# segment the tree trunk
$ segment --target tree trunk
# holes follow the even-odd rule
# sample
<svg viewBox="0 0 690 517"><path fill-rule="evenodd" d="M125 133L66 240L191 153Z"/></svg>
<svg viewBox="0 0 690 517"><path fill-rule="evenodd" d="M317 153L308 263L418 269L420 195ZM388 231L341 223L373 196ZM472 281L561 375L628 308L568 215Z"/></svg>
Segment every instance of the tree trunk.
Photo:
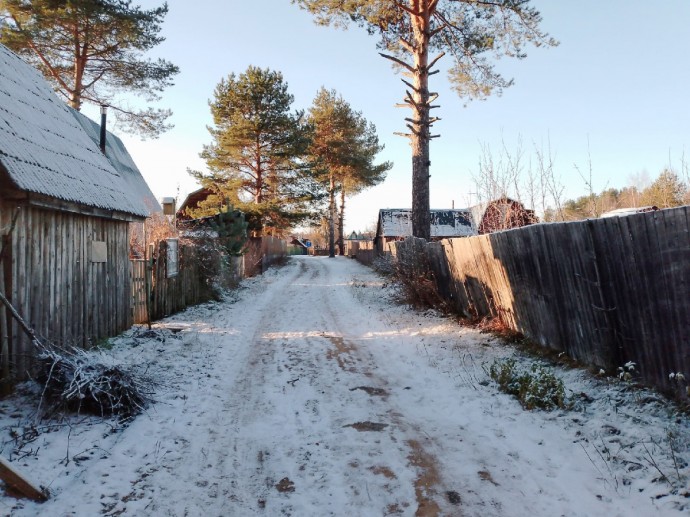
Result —
<svg viewBox="0 0 690 517"><path fill-rule="evenodd" d="M342 257L345 255L344 234L344 219L345 197L345 189L343 185L341 185L341 195L340 210L338 220L338 224L339 236L338 240L339 248L339 253Z"/></svg>
<svg viewBox="0 0 690 517"><path fill-rule="evenodd" d="M335 220L336 216L335 212L336 208L335 195L335 179L332 171L330 174L329 197L329 258L335 258Z"/></svg>
<svg viewBox="0 0 690 517"><path fill-rule="evenodd" d="M258 205L264 201L263 196L264 183L262 158L260 141L259 143L258 138L255 144L254 154L255 168L255 175L256 177L254 187L254 203Z"/></svg>
<svg viewBox="0 0 690 517"><path fill-rule="evenodd" d="M412 226L413 236L429 240L431 231L430 212L429 170L430 166L429 151L430 136L429 97L428 81L429 77L428 63L430 30L430 4L436 4L431 0L421 0L417 15L410 15L414 37L414 64L412 101L413 121L410 127L412 131L411 139L412 155Z"/></svg>
<svg viewBox="0 0 690 517"><path fill-rule="evenodd" d="M75 25L74 29L75 45L73 77L73 88L70 92L69 101L69 106L76 110L80 111L82 103L83 83L83 79L86 66L88 59L86 55L86 49L82 50L80 44L80 40L77 26Z"/></svg>

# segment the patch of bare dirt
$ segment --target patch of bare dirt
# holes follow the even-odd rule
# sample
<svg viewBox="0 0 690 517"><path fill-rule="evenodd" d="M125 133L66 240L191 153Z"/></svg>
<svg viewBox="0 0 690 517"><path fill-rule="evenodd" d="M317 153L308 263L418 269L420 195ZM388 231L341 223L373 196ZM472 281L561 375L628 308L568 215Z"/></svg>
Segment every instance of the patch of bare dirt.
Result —
<svg viewBox="0 0 690 517"><path fill-rule="evenodd" d="M446 491L446 496L449 502L454 505L460 505L462 501L460 496L458 492L454 491Z"/></svg>
<svg viewBox="0 0 690 517"><path fill-rule="evenodd" d="M433 498L436 494L435 488L440 482L440 476L437 468L435 459L425 451L419 442L415 440L409 440L407 443L411 450L410 454L408 458L411 464L418 468L419 473L415 483L415 492L418 506L415 517L438 517L441 513L441 509Z"/></svg>
<svg viewBox="0 0 690 517"><path fill-rule="evenodd" d="M380 396L384 397L388 395L385 389L366 386L359 386L350 389L350 391L362 390L371 396Z"/></svg>
<svg viewBox="0 0 690 517"><path fill-rule="evenodd" d="M275 487L279 492L284 493L290 493L295 491L295 487L294 483L287 476L278 482Z"/></svg>
<svg viewBox="0 0 690 517"><path fill-rule="evenodd" d="M327 357L330 360L335 359L341 369L352 373L356 372L356 368L352 364L352 358L350 354L356 350L356 346L352 343L348 343L343 337L327 335L325 337L331 341L335 345L335 349L328 350Z"/></svg>
<svg viewBox="0 0 690 517"><path fill-rule="evenodd" d="M375 466L368 468L371 472L377 475L381 475L389 479L397 479L397 477L393 471L390 468L382 466Z"/></svg>
<svg viewBox="0 0 690 517"><path fill-rule="evenodd" d="M478 471L478 475L482 480L491 482L491 483L496 486L500 486L499 485L492 477L491 473L487 471Z"/></svg>
<svg viewBox="0 0 690 517"><path fill-rule="evenodd" d="M353 424L349 424L342 427L351 427L361 432L364 431L372 431L379 432L388 427L388 424L372 422L368 421L362 422L357 422Z"/></svg>

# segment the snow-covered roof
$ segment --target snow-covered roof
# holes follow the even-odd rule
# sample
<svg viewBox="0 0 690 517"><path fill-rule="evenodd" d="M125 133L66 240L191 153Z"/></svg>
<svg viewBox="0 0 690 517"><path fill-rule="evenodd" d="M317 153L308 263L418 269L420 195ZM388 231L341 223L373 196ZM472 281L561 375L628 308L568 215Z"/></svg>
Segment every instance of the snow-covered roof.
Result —
<svg viewBox="0 0 690 517"><path fill-rule="evenodd" d="M137 216L146 217L149 213L136 186L128 181L123 173L118 172L89 137L67 107L55 94L40 73L0 44L0 171L4 170L11 181L18 189L105 210L122 212Z"/></svg>
<svg viewBox="0 0 690 517"><path fill-rule="evenodd" d="M643 207L633 207L616 209L608 212L606 212L600 215L600 218L623 216L640 213L659 210L656 206L645 206Z"/></svg>
<svg viewBox="0 0 690 517"><path fill-rule="evenodd" d="M161 207L120 138L108 131L106 133L106 157L127 183L131 192L138 196L143 202L145 207L148 211L148 215L162 211ZM70 110L94 144L100 147L100 124L79 112L71 109Z"/></svg>
<svg viewBox="0 0 690 517"><path fill-rule="evenodd" d="M476 231L473 227L469 211L464 209L432 209L430 213L431 217L431 238L438 238L462 237L476 235ZM381 209L379 213L378 236L389 237L406 237L412 235L411 209Z"/></svg>

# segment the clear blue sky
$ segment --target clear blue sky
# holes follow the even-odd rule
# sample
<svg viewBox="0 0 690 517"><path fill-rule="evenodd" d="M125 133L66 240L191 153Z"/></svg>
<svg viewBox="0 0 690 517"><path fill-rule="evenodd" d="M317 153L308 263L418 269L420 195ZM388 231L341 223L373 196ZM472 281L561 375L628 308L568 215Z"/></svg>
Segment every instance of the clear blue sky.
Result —
<svg viewBox="0 0 690 517"><path fill-rule="evenodd" d="M543 13L543 28L562 43L551 50L530 48L526 60L502 59L497 67L516 83L501 96L463 106L463 101L452 92L443 73L433 76L431 89L439 92L441 108L435 113L443 119L434 128L442 137L431 142L431 203L433 208L460 207L476 202L472 173L476 173L482 143L499 152L502 139L513 150L519 137L527 151L550 140L557 173L571 198L587 193L574 165L586 170L591 156L595 189L627 186L632 175L645 171L653 178L670 162L679 169L682 152L690 152L690 3L686 0L581 0L574 2L535 0L531 3ZM297 108L307 109L320 86L336 89L356 109L375 124L386 148L380 158L395 162L386 183L352 199L347 210L346 230L362 230L374 221L379 208L411 206L411 162L408 141L392 134L403 129L406 110L392 107L403 98L404 86L375 48L376 38L353 26L347 31L315 26L311 16L286 0L197 0L193 3L169 0L170 11L162 31L167 39L154 53L172 61L182 68L175 85L166 92L160 106L173 108L175 128L156 141L143 141L121 135L156 196L184 196L197 187L186 172L186 168L205 168L197 154L210 139L206 127L211 121L208 104L217 81L232 72L242 73L250 64L282 71ZM156 0L140 0L144 8L161 4Z"/></svg>

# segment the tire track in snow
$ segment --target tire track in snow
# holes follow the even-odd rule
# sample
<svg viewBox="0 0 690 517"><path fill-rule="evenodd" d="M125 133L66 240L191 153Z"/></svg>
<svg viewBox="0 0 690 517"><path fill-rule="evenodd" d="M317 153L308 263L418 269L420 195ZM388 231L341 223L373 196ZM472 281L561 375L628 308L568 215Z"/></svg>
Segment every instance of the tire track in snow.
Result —
<svg viewBox="0 0 690 517"><path fill-rule="evenodd" d="M253 340L251 356L241 378L236 381L234 394L242 401L234 407L232 461L235 472L232 485L236 491L230 502L235 511L292 515L343 515L345 506L362 515L439 515L445 505L438 486L441 482L434 455L427 450L428 437L407 421L399 408L392 407L387 397L372 397L363 390L352 390L358 386L387 386L387 380L377 377L375 360L345 332L348 323L337 312L352 313L345 305L356 304L348 283L333 279L332 270L343 263L313 258L299 261L299 275L281 291L275 290L273 298L265 307ZM287 479L296 492L282 492L276 487ZM379 422L387 425L385 432L370 432ZM304 304L319 309L309 311Z"/></svg>
<svg viewBox="0 0 690 517"><path fill-rule="evenodd" d="M280 271L258 281L250 295L207 321L196 323L200 337L196 371L190 367L189 378L181 382L180 389L188 388L190 399L181 413L161 418L162 451L157 460L144 463L132 481L132 493L123 496L114 511L125 507L128 515L196 515L202 508L205 515L420 515L454 515L457 508L444 511L440 477L430 440L388 397L389 392L400 387L377 374L377 363L357 335L349 335L346 314L358 314L348 275L341 270L347 261L311 258L294 261ZM189 479L184 493L174 493L179 475ZM376 432L377 424L387 426ZM371 395L385 389L385 394Z"/></svg>
<svg viewBox="0 0 690 517"><path fill-rule="evenodd" d="M238 498L236 485L232 476L236 465L228 460L228 450L234 445L232 440L235 415L241 412L244 401L234 393L243 386L239 383L249 381L242 372L252 368L252 362L260 360L252 346L255 336L267 307L273 307L275 290L279 292L304 273L297 268L287 267L280 274L261 279L260 284L254 287L251 297L229 306L229 311L216 314L207 321L196 322L198 332L202 337L199 342L204 358L202 369L190 372L190 378L180 389L188 388L190 400L181 414L173 415L163 421L158 433L169 438L161 447L165 452L154 467L140 468L139 477L132 481L133 492L126 496L128 514L159 515L197 515L202 508L205 515L227 516L227 502ZM171 488L179 485L173 478L182 475L189 479L186 494L175 493ZM146 488L145 495L136 493L136 487Z"/></svg>

